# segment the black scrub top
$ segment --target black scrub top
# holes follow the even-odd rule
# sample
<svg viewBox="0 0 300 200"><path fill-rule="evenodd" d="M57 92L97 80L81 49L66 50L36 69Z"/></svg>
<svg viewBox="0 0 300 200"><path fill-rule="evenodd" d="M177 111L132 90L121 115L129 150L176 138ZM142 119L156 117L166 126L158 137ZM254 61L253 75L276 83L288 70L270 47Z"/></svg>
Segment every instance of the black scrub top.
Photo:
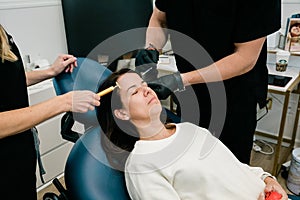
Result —
<svg viewBox="0 0 300 200"><path fill-rule="evenodd" d="M12 190L18 191L13 195L17 195L19 188L21 192L24 188L24 192L32 192L35 197L35 187L36 179L35 175L36 165L36 153L35 151L33 135L29 129L23 132L12 136L10 136L0 139L0 186L2 191L1 193L9 192ZM9 43L12 50L18 58L18 60L14 62L4 61L4 64L0 59L0 112L13 110L29 106L25 73L24 69L18 48L13 41L12 37L8 35ZM22 194L26 197L26 193ZM14 183L14 186L10 185Z"/></svg>
<svg viewBox="0 0 300 200"><path fill-rule="evenodd" d="M224 57L233 53L234 49L234 43L245 42L265 36L279 30L281 26L281 4L280 0L253 0L249 1L233 0L219 0L215 1L207 0L156 0L156 7L160 10L166 13L167 23L168 28L182 33L196 40L209 54L214 62ZM243 87L248 92L254 94L257 98L258 103L262 106L265 104L267 95L267 87L268 73L266 65L267 51L267 45L265 43L255 67L249 72L240 76L229 79L224 81L226 92L228 99L237 95L234 88L239 87L239 93ZM195 69L195 67L190 66L179 57L175 58L180 72L187 72ZM182 46L171 36L172 47L175 53ZM203 63L201 67L207 66L212 63Z"/></svg>

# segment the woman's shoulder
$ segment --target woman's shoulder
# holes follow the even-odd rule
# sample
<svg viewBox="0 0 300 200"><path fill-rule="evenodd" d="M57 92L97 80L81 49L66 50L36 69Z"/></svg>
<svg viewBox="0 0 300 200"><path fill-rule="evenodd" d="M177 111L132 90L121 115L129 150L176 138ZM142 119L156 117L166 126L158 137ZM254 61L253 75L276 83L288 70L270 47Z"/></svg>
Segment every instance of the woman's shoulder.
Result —
<svg viewBox="0 0 300 200"><path fill-rule="evenodd" d="M208 133L210 133L208 129L204 128L189 122L184 122L176 124L176 126L181 128L183 129L187 129L200 131L207 134Z"/></svg>

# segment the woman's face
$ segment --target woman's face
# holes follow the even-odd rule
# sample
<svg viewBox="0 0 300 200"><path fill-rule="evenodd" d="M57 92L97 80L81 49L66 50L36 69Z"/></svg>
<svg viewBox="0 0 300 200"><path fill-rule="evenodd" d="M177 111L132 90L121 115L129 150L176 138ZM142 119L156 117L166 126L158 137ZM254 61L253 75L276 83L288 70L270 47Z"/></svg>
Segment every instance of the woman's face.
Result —
<svg viewBox="0 0 300 200"><path fill-rule="evenodd" d="M123 104L123 109L126 113L131 121L134 122L143 121L143 122L155 119L158 117L158 120L162 109L161 104L156 94L138 74L132 73L126 73L118 78L117 82L120 86L120 94L121 100Z"/></svg>
<svg viewBox="0 0 300 200"><path fill-rule="evenodd" d="M290 33L291 31L291 36L293 37L300 36L300 24L298 24L292 27Z"/></svg>

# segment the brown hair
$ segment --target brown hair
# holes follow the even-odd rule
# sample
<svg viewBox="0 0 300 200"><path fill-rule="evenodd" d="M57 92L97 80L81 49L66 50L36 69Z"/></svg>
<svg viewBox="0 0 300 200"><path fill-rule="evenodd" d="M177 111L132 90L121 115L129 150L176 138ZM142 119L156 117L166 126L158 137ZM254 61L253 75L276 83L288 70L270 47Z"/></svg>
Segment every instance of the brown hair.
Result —
<svg viewBox="0 0 300 200"><path fill-rule="evenodd" d="M6 33L4 29L0 23L0 56L3 64L5 60L12 62L17 61L18 59L16 55L11 51L11 48L8 42L8 38Z"/></svg>
<svg viewBox="0 0 300 200"><path fill-rule="evenodd" d="M123 106L119 94L119 90L117 87L113 92L101 97L101 102L100 106L96 108L98 121L99 121L103 133L101 133L101 144L106 154L108 160L112 167L120 171L124 170L125 163L128 156L133 149L136 141L139 140L139 135L134 125L129 121L124 121L114 117L113 111L116 109L121 109ZM103 84L99 87L98 92L103 90L111 86L115 86L118 78L126 73L137 73L129 69L120 69L122 70L112 73L106 80Z"/></svg>

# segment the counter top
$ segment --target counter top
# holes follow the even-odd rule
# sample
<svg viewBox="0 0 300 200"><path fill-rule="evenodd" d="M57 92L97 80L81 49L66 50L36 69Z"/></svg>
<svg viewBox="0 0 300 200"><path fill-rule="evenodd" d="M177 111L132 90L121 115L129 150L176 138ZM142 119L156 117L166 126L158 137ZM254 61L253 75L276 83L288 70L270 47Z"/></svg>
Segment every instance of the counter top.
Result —
<svg viewBox="0 0 300 200"><path fill-rule="evenodd" d="M27 89L28 91L28 95L31 95L42 91L50 88L53 87L52 79L48 79L50 80L46 80L36 84L28 87Z"/></svg>
<svg viewBox="0 0 300 200"><path fill-rule="evenodd" d="M286 87L281 87L272 85L268 85L268 89L284 92L286 92L292 85L299 76L300 70L300 68L299 67L295 67L287 66L287 67L286 71L282 72L276 71L276 67L275 64L269 64L267 65L268 69L270 75L271 74L275 75L291 77L292 79L284 86Z"/></svg>

